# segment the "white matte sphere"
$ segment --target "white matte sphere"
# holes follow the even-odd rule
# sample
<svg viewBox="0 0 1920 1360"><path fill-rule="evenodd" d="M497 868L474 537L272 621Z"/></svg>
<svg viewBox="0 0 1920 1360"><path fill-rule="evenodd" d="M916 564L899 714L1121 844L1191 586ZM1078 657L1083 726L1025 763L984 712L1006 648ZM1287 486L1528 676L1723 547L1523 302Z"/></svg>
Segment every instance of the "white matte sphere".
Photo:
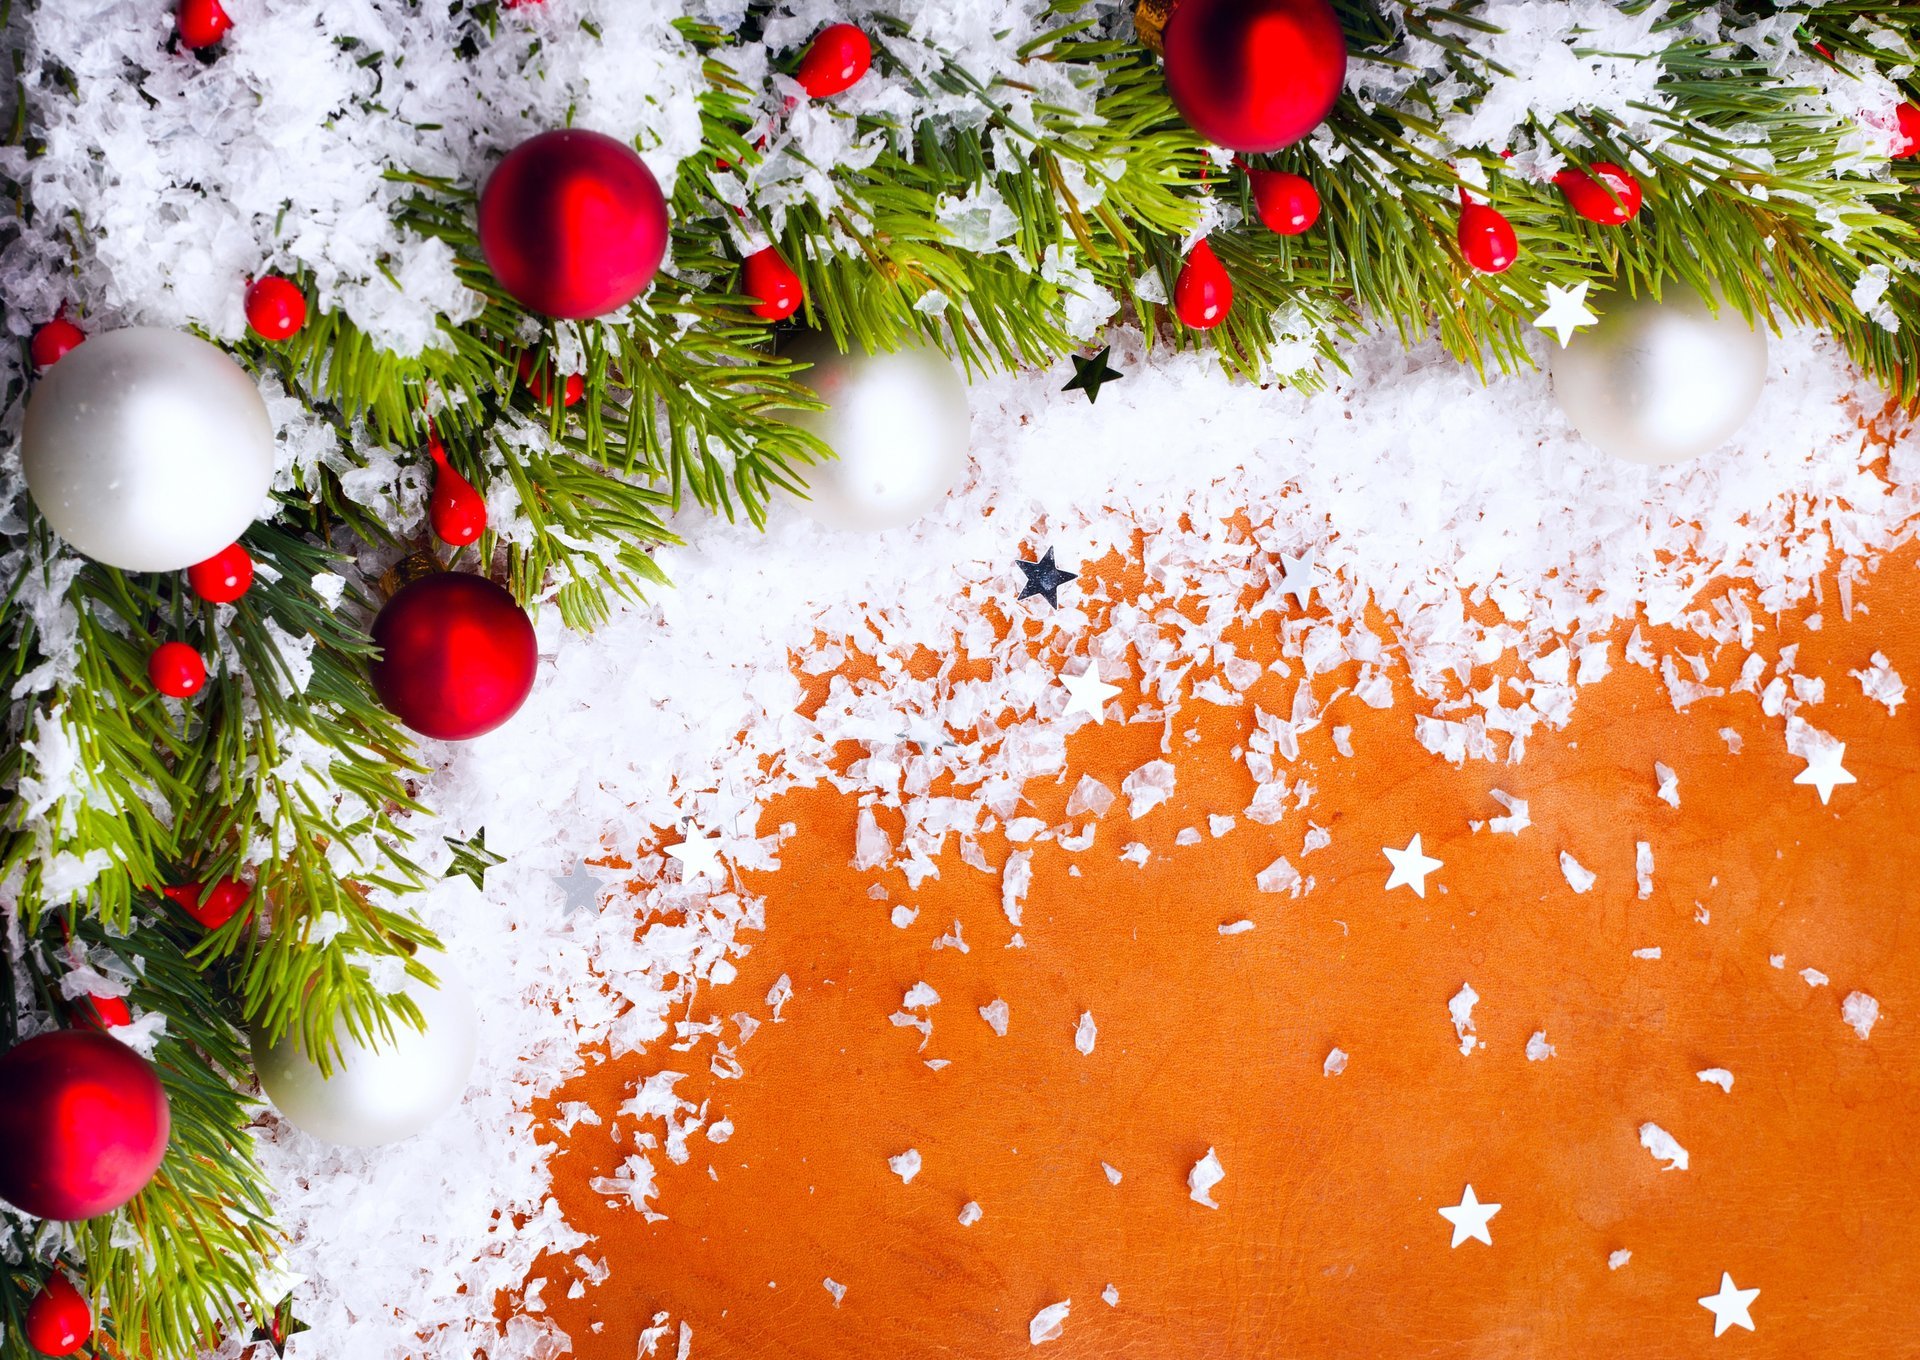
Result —
<svg viewBox="0 0 1920 1360"><path fill-rule="evenodd" d="M788 421L810 431L835 451L838 457L803 470L810 498L802 507L821 525L839 530L878 531L907 525L937 506L965 471L970 443L970 419L965 382L951 361L934 347L921 345L871 355L861 352L842 354L825 334L809 331L782 345L780 356L814 365L796 378L828 403L825 411L787 414Z"/></svg>
<svg viewBox="0 0 1920 1360"><path fill-rule="evenodd" d="M392 1024L392 1039L365 1046L349 1036L343 1022L335 1026L341 1046L330 1075L324 1076L290 1033L271 1046L254 1037L253 1054L262 1088L275 1107L292 1124L317 1138L347 1146L368 1147L397 1142L418 1132L457 1104L467 1087L476 1052L476 1016L469 991L443 960L437 960L438 989L409 978L405 990L421 1011L427 1027L421 1032L398 1020Z"/></svg>
<svg viewBox="0 0 1920 1360"><path fill-rule="evenodd" d="M91 337L56 362L36 383L28 403L22 437L22 465L35 505L64 540L95 561L132 571L175 571L201 562L235 541L263 508L275 469L274 430L254 380L218 348L185 332L156 328L128 328Z"/></svg>
<svg viewBox="0 0 1920 1360"><path fill-rule="evenodd" d="M1735 434L1755 408L1766 379L1768 348L1765 333L1749 325L1730 305L1722 304L1716 317L1698 294L1674 287L1663 300L1619 297L1609 300L1598 324L1551 355L1552 387L1563 410L1587 440L1620 459L1649 464L1672 464L1716 449Z"/></svg>

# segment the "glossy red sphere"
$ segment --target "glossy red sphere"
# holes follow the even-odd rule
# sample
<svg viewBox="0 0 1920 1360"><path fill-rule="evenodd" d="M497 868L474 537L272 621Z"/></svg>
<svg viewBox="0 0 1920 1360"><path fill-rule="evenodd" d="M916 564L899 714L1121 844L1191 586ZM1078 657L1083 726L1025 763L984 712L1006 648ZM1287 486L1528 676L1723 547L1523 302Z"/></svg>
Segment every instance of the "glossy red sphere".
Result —
<svg viewBox="0 0 1920 1360"><path fill-rule="evenodd" d="M253 560L245 548L236 542L207 559L188 568L189 584L197 595L212 603L230 603L245 594L250 587L254 573Z"/></svg>
<svg viewBox="0 0 1920 1360"><path fill-rule="evenodd" d="M533 625L508 591L482 576L447 572L423 577L403 587L384 606L373 623L372 638L383 654L372 666L372 681L383 703L410 728L426 736L447 740L467 740L498 728L519 709L532 689L538 655Z"/></svg>
<svg viewBox="0 0 1920 1360"><path fill-rule="evenodd" d="M1280 235L1297 235L1309 230L1320 215L1321 200L1313 184L1304 177L1286 172L1249 169L1248 174L1257 212L1264 225Z"/></svg>
<svg viewBox="0 0 1920 1360"><path fill-rule="evenodd" d="M1577 215L1599 224L1613 226L1622 225L1636 216L1642 205L1642 190L1637 178L1617 164L1601 162L1584 169L1570 168L1561 171L1553 179Z"/></svg>
<svg viewBox="0 0 1920 1360"><path fill-rule="evenodd" d="M479 235L486 261L504 290L529 310L564 319L586 319L620 309L646 289L665 255L669 231L667 204L653 175L633 148L611 137L580 129L537 134L511 151L491 173L479 202Z"/></svg>
<svg viewBox="0 0 1920 1360"><path fill-rule="evenodd" d="M197 693L205 684L207 673L204 661L197 651L185 643L171 641L161 644L151 655L148 666L149 679L157 690L168 697L185 698Z"/></svg>
<svg viewBox="0 0 1920 1360"><path fill-rule="evenodd" d="M215 881L210 889L200 882L162 887L160 892L178 905L188 915L209 930L217 929L233 917L246 904L252 888L247 883L231 878L222 878Z"/></svg>
<svg viewBox="0 0 1920 1360"><path fill-rule="evenodd" d="M250 326L261 338L275 342L287 339L302 328L307 318L307 301L300 288L288 279L275 275L268 275L254 281L245 292L244 309Z"/></svg>
<svg viewBox="0 0 1920 1360"><path fill-rule="evenodd" d="M85 332L64 318L58 317L36 329L30 343L31 356L37 370L44 371L85 340Z"/></svg>
<svg viewBox="0 0 1920 1360"><path fill-rule="evenodd" d="M1224 322L1231 308L1233 297L1233 282L1204 237L1191 250L1177 278L1174 295L1174 311L1184 324L1194 329L1210 329Z"/></svg>
<svg viewBox="0 0 1920 1360"><path fill-rule="evenodd" d="M232 28L232 21L222 7L219 0L180 0L176 15L177 27L182 44L189 49L199 49L219 42Z"/></svg>
<svg viewBox="0 0 1920 1360"><path fill-rule="evenodd" d="M1519 256L1515 231L1505 215L1488 205L1469 202L1462 205L1457 231L1458 245L1467 263L1478 272L1499 273L1510 267Z"/></svg>
<svg viewBox="0 0 1920 1360"><path fill-rule="evenodd" d="M791 316L802 305L804 294L800 278L777 249L770 245L746 257L743 268L743 291L758 301L752 309L756 315L768 320L777 321Z"/></svg>
<svg viewBox="0 0 1920 1360"><path fill-rule="evenodd" d="M59 1030L24 1041L0 1057L0 1199L35 1217L73 1222L107 1213L132 1199L157 1171L166 1150L170 1125L167 1097L152 1066L118 1040L90 1031Z"/></svg>
<svg viewBox="0 0 1920 1360"><path fill-rule="evenodd" d="M840 23L823 28L814 38L794 76L812 98L826 98L844 91L859 81L870 68L872 52L870 40L862 30L852 24Z"/></svg>
<svg viewBox="0 0 1920 1360"><path fill-rule="evenodd" d="M1347 61L1346 43L1337 18L1328 0L1181 0L1164 29L1167 89L1180 113L1202 138L1240 152L1269 153L1302 139L1327 117L1341 92Z"/></svg>
<svg viewBox="0 0 1920 1360"><path fill-rule="evenodd" d="M59 1357L74 1354L88 1340L92 1330L92 1314L86 1299L64 1273L56 1270L28 1305L25 1330L28 1344L44 1355Z"/></svg>

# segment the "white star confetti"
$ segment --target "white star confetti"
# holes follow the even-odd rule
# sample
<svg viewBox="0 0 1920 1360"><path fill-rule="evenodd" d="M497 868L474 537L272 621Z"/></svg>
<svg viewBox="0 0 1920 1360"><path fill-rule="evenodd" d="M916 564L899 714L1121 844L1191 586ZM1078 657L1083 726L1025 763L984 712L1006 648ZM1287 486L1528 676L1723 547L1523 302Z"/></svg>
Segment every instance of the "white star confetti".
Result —
<svg viewBox="0 0 1920 1360"><path fill-rule="evenodd" d="M665 853L681 865L681 883L690 883L701 877L724 878L719 859L722 843L718 836L704 836L694 827L682 843L665 848Z"/></svg>
<svg viewBox="0 0 1920 1360"><path fill-rule="evenodd" d="M1565 348L1578 329L1598 323L1599 317L1584 304L1591 283L1584 280L1570 289L1564 289L1552 284L1546 285L1546 309L1533 320L1536 327L1555 334L1561 347Z"/></svg>
<svg viewBox="0 0 1920 1360"><path fill-rule="evenodd" d="M1794 778L1794 784L1815 786L1823 805L1827 805L1834 786L1856 783L1855 777L1840 764L1846 748L1846 743L1834 742L1805 753L1806 768Z"/></svg>
<svg viewBox="0 0 1920 1360"><path fill-rule="evenodd" d="M1297 558L1282 554L1278 554L1281 567L1281 574L1274 587L1277 594L1291 594L1301 609L1309 608L1315 584L1316 559L1312 552L1308 551Z"/></svg>
<svg viewBox="0 0 1920 1360"><path fill-rule="evenodd" d="M1068 691L1069 696L1061 717L1072 716L1076 711L1086 713L1098 723L1105 723L1105 704L1121 692L1121 688L1106 682L1100 678L1097 663L1091 661L1080 675L1060 674L1058 678L1060 685Z"/></svg>
<svg viewBox="0 0 1920 1360"><path fill-rule="evenodd" d="M1465 1187L1461 1201L1457 1206L1439 1208L1437 1212L1453 1226L1450 1248L1457 1248L1468 1240L1477 1240L1487 1245L1492 1246L1488 1225L1490 1220L1503 1207L1498 1203L1482 1203L1478 1199L1470 1182Z"/></svg>
<svg viewBox="0 0 1920 1360"><path fill-rule="evenodd" d="M1404 851L1384 846L1382 852L1389 860L1393 867L1384 889L1389 891L1398 886L1410 886L1418 896L1425 898L1425 877L1443 866L1443 861L1426 855L1423 851L1420 834L1415 834Z"/></svg>
<svg viewBox="0 0 1920 1360"><path fill-rule="evenodd" d="M1714 1315L1714 1337L1719 1337L1731 1326L1740 1326L1749 1331L1755 1330L1749 1309L1761 1291L1757 1288L1742 1290L1737 1288L1730 1274L1724 1271L1718 1291L1714 1294L1702 1297L1697 1301Z"/></svg>

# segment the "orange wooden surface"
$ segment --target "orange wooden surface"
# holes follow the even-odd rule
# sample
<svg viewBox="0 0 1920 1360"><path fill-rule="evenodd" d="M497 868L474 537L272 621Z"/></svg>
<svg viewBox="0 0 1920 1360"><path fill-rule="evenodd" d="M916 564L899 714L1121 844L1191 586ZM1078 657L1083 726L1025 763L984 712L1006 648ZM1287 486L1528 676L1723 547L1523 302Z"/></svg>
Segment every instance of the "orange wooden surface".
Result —
<svg viewBox="0 0 1920 1360"><path fill-rule="evenodd" d="M632 1150L583 1125L556 1155L556 1195L613 1275L574 1301L566 1262L542 1265L548 1310L588 1360L627 1360L655 1310L692 1326L695 1357L1141 1356L1260 1357L1887 1356L1920 1353L1920 914L1914 905L1920 742L1912 704L1891 717L1846 675L1877 650L1920 683L1920 571L1908 551L1855 593L1868 610L1843 623L1830 581L1822 628L1769 618L1759 651L1799 642L1799 672L1826 678L1826 702L1804 715L1848 743L1844 764L1859 778L1823 807L1750 695L1704 700L1677 714L1653 676L1620 658L1562 732L1537 731L1520 766L1448 765L1416 744L1410 695L1383 712L1342 700L1296 763L1319 789L1310 808L1268 828L1241 816L1253 785L1233 752L1252 727L1249 709L1185 708L1202 739L1177 746L1175 798L1131 824L1119 799L1087 852L1037 845L1022 950L1009 950L996 880L949 857L922 888L850 867L856 802L827 790L785 798L762 824L798 823L779 873L749 876L767 911L735 984L699 996L691 1014L766 1013L768 986L789 973L794 999L742 1047L743 1080L715 1080L704 1049L606 1064L558 1094L612 1112L648 1071L691 1071L679 1090L737 1129L721 1146L697 1134L681 1167L655 1154L666 1221L650 1224L585 1187ZM1031 788L1032 812L1053 824L1082 772L1109 784L1159 754L1160 724L1108 725L1072 736L1067 779ZM1444 863L1422 899L1386 883L1382 850L1417 833ZM1452 1249L1441 1217L1468 1182L1501 1209L1492 1242ZM1704 1308L1724 1269L1753 1288L1755 1330L1715 1338ZM923 978L940 993L931 1043L887 1018ZM1257 893L1253 877L1280 853L1318 882L1303 899ZM1529 800L1533 825L1517 836L1472 833L1468 821L1500 814L1492 787ZM1446 1009L1463 982L1475 988L1481 1051L1462 1057ZM1189 1201L1184 1177L1210 1146L1226 1170L1215 1211ZM1635 1134L1650 1119L1690 1150L1690 1170L1663 1171ZM1840 999L1856 987L1879 998L1883 1017L1864 1043L1840 1019ZM1063 1337L1034 1352L1026 1332L1036 1310L1072 1298ZM1179 848L1174 835L1215 812L1240 817L1225 837ZM1635 900L1634 841L1653 844L1656 891ZM1011 1005L1011 1032L996 1038L975 1009L997 996ZM1600 879L1576 897L1557 863L1566 849ZM1680 809L1655 799L1655 761L1679 773ZM886 1160L914 1146L925 1168L904 1186ZM957 917L972 952L927 948ZM1092 1056L1072 1044L1083 1009L1100 1027ZM1308 819L1330 828L1332 844L1302 858ZM1543 1029L1558 1055L1530 1063L1522 1050ZM1718 1065L1736 1076L1730 1095L1694 1076ZM1351 724L1354 758L1334 754L1331 725ZM1135 838L1155 851L1141 869L1116 857ZM888 924L897 901L920 907L912 929ZM1321 1074L1333 1045L1352 1055L1343 1075ZM1738 673L1732 647L1715 659L1716 684ZM1222 938L1217 926L1244 916L1256 930ZM955 1221L969 1199L985 1211L972 1228ZM1293 683L1252 697L1278 708ZM837 1308L822 1277L847 1286Z"/></svg>

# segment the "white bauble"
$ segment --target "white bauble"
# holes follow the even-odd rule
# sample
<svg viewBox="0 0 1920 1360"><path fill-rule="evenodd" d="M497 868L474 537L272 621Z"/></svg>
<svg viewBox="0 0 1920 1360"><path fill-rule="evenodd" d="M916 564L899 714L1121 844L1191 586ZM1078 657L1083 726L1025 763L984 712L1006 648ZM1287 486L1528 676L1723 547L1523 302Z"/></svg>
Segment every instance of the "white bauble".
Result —
<svg viewBox="0 0 1920 1360"><path fill-rule="evenodd" d="M419 1008L426 1023L424 1032L395 1020L390 1038L363 1044L349 1035L343 1022L334 1029L341 1046L329 1075L324 1075L291 1033L269 1046L256 1034L252 1052L262 1088L277 1110L293 1125L320 1139L349 1146L368 1147L396 1142L414 1135L458 1103L467 1086L476 1052L476 1015L469 991L443 960L438 962L438 988L410 978L404 990Z"/></svg>
<svg viewBox="0 0 1920 1360"><path fill-rule="evenodd" d="M104 564L135 571L174 571L202 562L235 541L263 508L275 469L274 431L254 380L218 348L184 331L131 327L91 337L66 354L37 381L28 403L22 435L22 465L34 502L58 534L81 553Z"/></svg>
<svg viewBox="0 0 1920 1360"><path fill-rule="evenodd" d="M879 354L841 353L827 335L809 331L781 345L780 356L813 365L796 378L827 402L825 411L791 413L785 418L819 437L838 457L803 470L810 498L802 507L820 524L840 530L875 531L905 526L935 507L965 472L970 441L970 419L965 382L950 360L932 346L914 345Z"/></svg>
<svg viewBox="0 0 1920 1360"><path fill-rule="evenodd" d="M1590 442L1621 459L1648 464L1670 464L1713 450L1733 436L1755 408L1766 378L1768 348L1765 335L1723 302L1716 316L1698 294L1674 286L1663 300L1619 297L1609 300L1597 325L1551 355L1554 394L1570 420Z"/></svg>

